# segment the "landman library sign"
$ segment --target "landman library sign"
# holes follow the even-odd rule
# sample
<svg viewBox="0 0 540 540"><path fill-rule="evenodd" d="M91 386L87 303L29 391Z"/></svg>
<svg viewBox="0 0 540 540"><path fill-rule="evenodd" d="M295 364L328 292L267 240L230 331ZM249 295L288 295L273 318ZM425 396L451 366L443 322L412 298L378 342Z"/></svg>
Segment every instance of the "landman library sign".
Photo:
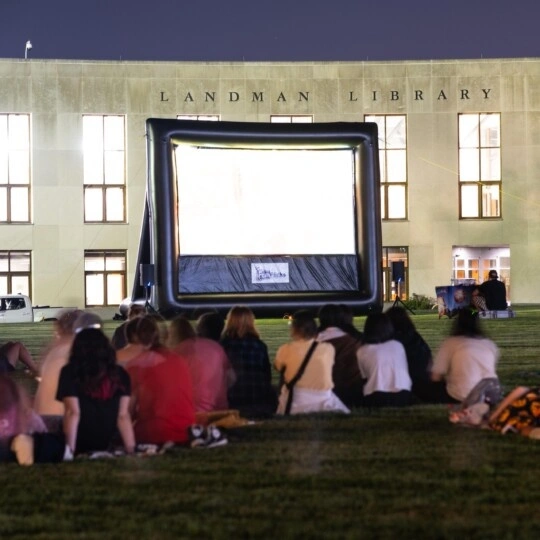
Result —
<svg viewBox="0 0 540 540"><path fill-rule="evenodd" d="M232 103L246 101L262 103L268 101L273 101L278 103L301 102L309 102L313 97L313 93L309 91L298 91L293 93L282 91L276 94L272 94L262 91L254 91L244 94L237 91L227 91L223 93L225 100ZM189 90L179 96L182 101L188 103L204 102L209 103L219 101L220 94L216 91L206 90L199 92ZM430 99L437 101L448 101L450 94L448 90L440 89L434 93L419 89L414 89L412 100L417 101L424 101ZM377 102L385 101L396 102L403 100L403 93L398 90L383 91L379 90L369 90L370 101ZM490 99L492 88L482 88L473 91L466 88L459 88L457 99L461 101L471 100L471 98L486 100ZM358 93L352 89L344 94L346 101L355 102L359 100ZM159 102L170 102L170 96L167 91L160 91Z"/></svg>

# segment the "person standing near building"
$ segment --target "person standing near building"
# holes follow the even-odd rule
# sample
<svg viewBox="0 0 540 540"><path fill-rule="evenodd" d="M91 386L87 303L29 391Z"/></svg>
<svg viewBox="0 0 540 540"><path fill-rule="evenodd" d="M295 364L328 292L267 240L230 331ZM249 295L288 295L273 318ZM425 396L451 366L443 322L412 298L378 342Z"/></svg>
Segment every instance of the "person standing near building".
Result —
<svg viewBox="0 0 540 540"><path fill-rule="evenodd" d="M507 310L506 288L503 282L498 280L498 275L496 270L490 270L488 276L488 280L484 282L480 285L480 291L484 296L488 310Z"/></svg>

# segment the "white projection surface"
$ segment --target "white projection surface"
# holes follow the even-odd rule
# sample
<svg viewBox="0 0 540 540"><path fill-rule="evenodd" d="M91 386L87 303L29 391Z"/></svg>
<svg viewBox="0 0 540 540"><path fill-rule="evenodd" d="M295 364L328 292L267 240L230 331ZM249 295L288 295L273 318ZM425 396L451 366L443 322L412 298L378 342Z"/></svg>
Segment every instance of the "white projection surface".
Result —
<svg viewBox="0 0 540 540"><path fill-rule="evenodd" d="M181 144L176 149L176 163L178 198L179 240L180 255L314 255L355 254L354 164L352 149L252 149L199 147Z"/></svg>

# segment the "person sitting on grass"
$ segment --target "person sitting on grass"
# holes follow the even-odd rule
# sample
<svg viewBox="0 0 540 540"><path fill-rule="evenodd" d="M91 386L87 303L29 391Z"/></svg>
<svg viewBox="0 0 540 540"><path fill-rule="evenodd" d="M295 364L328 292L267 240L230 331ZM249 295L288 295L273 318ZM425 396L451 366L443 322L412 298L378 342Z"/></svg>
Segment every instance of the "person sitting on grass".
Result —
<svg viewBox="0 0 540 540"><path fill-rule="evenodd" d="M279 347L275 357L274 366L282 375L283 382L278 403L277 414L297 414L328 411L350 413L349 409L333 392L332 368L334 364L335 352L334 347L328 343L317 341L317 326L313 316L308 310L300 310L293 314L290 329L292 341Z"/></svg>
<svg viewBox="0 0 540 540"><path fill-rule="evenodd" d="M222 333L225 323L224 318L216 311L212 311L201 314L197 320L195 328L197 336L210 339L215 341L220 342Z"/></svg>
<svg viewBox="0 0 540 540"><path fill-rule="evenodd" d="M0 346L0 373L8 373L16 370L16 367L19 361L27 368L34 377L39 377L40 372L38 367L34 362L31 354L24 344L18 341L9 341Z"/></svg>
<svg viewBox="0 0 540 540"><path fill-rule="evenodd" d="M46 433L46 428L41 418L31 408L26 394L14 380L8 374L0 374L0 462L17 462L22 465L31 465L34 461L33 434L38 433ZM60 442L61 450L60 461L63 454L63 444Z"/></svg>
<svg viewBox="0 0 540 540"><path fill-rule="evenodd" d="M126 346L128 342L126 334L126 328L129 321L137 317L145 314L146 312L145 306L139 304L133 303L128 307L127 320L115 329L115 330L111 339L111 343L114 349L117 350L121 349Z"/></svg>
<svg viewBox="0 0 540 540"><path fill-rule="evenodd" d="M193 388L194 403L196 412L208 412L228 409L227 389L234 383L235 377L227 355L220 344L210 339L196 336L195 331L189 320L184 315L176 316L170 323L169 330L169 347L187 362L191 377Z"/></svg>
<svg viewBox="0 0 540 540"><path fill-rule="evenodd" d="M346 321L342 307L336 304L324 304L318 312L319 326L317 340L331 344L335 350L335 356L332 374L334 386L333 391L347 407L358 406L362 397L363 380L359 371L356 352L361 343L361 332L350 333L352 324Z"/></svg>
<svg viewBox="0 0 540 540"><path fill-rule="evenodd" d="M459 309L450 336L443 341L434 359L432 369L432 379L435 383L430 388L430 401L438 403L459 403L466 399L470 392L483 378L497 378L496 367L499 356L499 350L496 344L483 333L477 311L467 308Z"/></svg>
<svg viewBox="0 0 540 540"><path fill-rule="evenodd" d="M222 335L221 344L225 351L236 376L235 383L229 388L228 395L229 406L234 409L238 409L241 415L250 418L258 418L272 416L276 410L277 398L275 390L272 386L271 367L266 344L260 339L260 335L255 326L255 317L251 309L246 306L233 306L228 313Z"/></svg>
<svg viewBox="0 0 540 540"><path fill-rule="evenodd" d="M124 369L116 364L115 352L105 334L98 328L85 328L75 335L68 363L61 370L56 398L64 403L65 410L63 424L67 446L74 455L98 451L107 451L111 449L119 432L126 454L134 453L135 441L129 409L131 388L129 376Z"/></svg>
<svg viewBox="0 0 540 540"><path fill-rule="evenodd" d="M69 357L74 336L74 323L82 312L78 310L69 310L62 313L54 323L54 337L44 353L41 363L41 375L34 399L34 409L36 413L42 416L50 431L62 431L62 419L64 412L64 405L56 397L60 372L63 366L67 364Z"/></svg>
<svg viewBox="0 0 540 540"><path fill-rule="evenodd" d="M399 306L393 306L385 312L390 317L394 330L394 338L404 346L406 354L409 374L412 381L412 392L417 399L424 402L429 402L429 387L432 385L431 376L432 352L429 346L416 329L411 319L404 308Z"/></svg>
<svg viewBox="0 0 540 540"><path fill-rule="evenodd" d="M138 354L132 356L125 365L132 382L132 393L130 407L134 423L135 436L138 443L162 445L168 442L182 444L188 442L189 438L188 428L195 423L195 412L192 383L187 361L161 344L159 323L154 317L147 315L133 320L128 326L128 338L131 330L135 333L132 339L140 345Z"/></svg>
<svg viewBox="0 0 540 540"><path fill-rule="evenodd" d="M370 407L397 406L406 406L412 404L412 382L409 374L406 353L402 344L395 339L393 326L390 317L385 313L371 313L366 318L364 327L363 344L357 349L357 357L360 373L365 380L362 405Z"/></svg>

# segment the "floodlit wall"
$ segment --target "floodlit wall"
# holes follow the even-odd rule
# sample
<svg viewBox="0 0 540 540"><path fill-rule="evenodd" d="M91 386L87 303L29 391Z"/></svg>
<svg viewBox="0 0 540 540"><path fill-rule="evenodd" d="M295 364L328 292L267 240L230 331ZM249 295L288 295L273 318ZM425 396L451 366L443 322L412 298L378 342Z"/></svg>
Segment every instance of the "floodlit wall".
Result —
<svg viewBox="0 0 540 540"><path fill-rule="evenodd" d="M178 114L219 115L222 120L268 122L272 114L313 115L314 122L363 121L366 114L406 114L407 122L408 219L383 223L383 245L409 247L409 292L433 296L435 286L451 281L452 246L510 246L513 303L540 302L540 289L536 285L540 256L540 59L529 59L338 63L180 63L63 61L0 59L0 113L31 113L32 161L32 224L0 226L0 249L32 250L32 299L40 304L84 305L84 249L127 249L128 293L132 288L143 208L146 177L145 122L147 118L175 118ZM82 121L83 114L126 114L127 218L126 224L84 224L83 187ZM502 218L491 220L459 220L457 114L467 112L501 112L502 195Z"/></svg>

